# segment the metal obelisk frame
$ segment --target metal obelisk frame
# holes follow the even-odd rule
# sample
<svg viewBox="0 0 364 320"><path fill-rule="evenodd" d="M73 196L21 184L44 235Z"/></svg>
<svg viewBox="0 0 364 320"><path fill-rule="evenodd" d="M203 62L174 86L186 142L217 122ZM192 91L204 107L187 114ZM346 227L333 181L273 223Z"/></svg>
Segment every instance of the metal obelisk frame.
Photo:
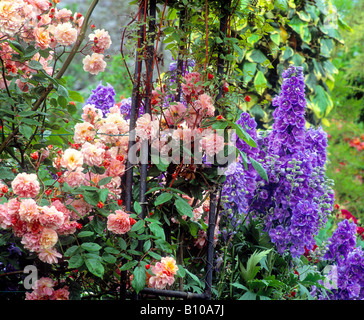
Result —
<svg viewBox="0 0 364 320"><path fill-rule="evenodd" d="M133 81L132 102L130 116L129 149L133 147L136 138L135 131L136 122L143 97L141 93L142 77L142 66L144 59L146 66L146 78L144 102L144 112L150 114L151 110L150 106L153 78L153 68L156 62L156 54L154 44L156 8L156 0L141 0L138 13L136 17L139 23L143 21L139 30L136 54L136 60ZM214 238L216 223L218 212L218 200L219 186L210 193L210 204L207 237L206 271L205 282L205 291L201 294L179 291L165 290L161 290L149 288L145 288L139 293L157 296L165 296L186 299L211 299L214 255ZM147 201L146 197L148 166L147 162L149 150L148 145L144 145L141 149L141 155L142 163L140 173L140 187L139 200L142 210L140 216L141 220L146 217L147 207ZM133 169L134 165L127 159L126 172L124 180L125 189L124 194L126 210L130 213L132 210L133 195L132 191L134 174ZM120 298L126 300L126 287L127 271L122 271L121 275ZM221 79L225 69L224 60L219 58L217 67L218 75ZM227 23L227 12L220 21L220 31L226 35ZM177 64L177 74L181 77L183 60L179 57ZM184 21L186 10L182 10L180 20L180 28ZM180 89L180 83L177 83L177 98L179 101ZM149 34L149 46L145 45L147 37L147 31ZM222 84L219 90L218 99L221 98L222 90ZM148 30L146 30L146 19L149 16ZM144 45L144 54L140 53ZM143 243L139 243L140 248ZM166 0L165 7L168 1Z"/></svg>

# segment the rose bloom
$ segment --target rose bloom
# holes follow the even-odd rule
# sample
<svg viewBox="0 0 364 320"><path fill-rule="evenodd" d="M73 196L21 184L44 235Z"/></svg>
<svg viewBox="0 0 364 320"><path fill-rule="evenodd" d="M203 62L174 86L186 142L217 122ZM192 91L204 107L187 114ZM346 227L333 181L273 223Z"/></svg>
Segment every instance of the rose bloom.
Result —
<svg viewBox="0 0 364 320"><path fill-rule="evenodd" d="M39 212L37 203L32 199L23 199L20 204L19 211L19 215L20 219L26 222L31 223L37 220L39 216Z"/></svg>
<svg viewBox="0 0 364 320"><path fill-rule="evenodd" d="M107 169L106 174L107 172L107 175L115 177L116 176L120 176L124 174L125 170L125 166L124 162L122 162L116 159L112 159L114 160L111 160L110 164Z"/></svg>
<svg viewBox="0 0 364 320"><path fill-rule="evenodd" d="M123 134L128 132L129 131L129 127L128 123L123 117L120 113L108 113L107 118L106 117L104 124L112 123L116 124L120 134ZM119 107L118 110L120 111Z"/></svg>
<svg viewBox="0 0 364 320"><path fill-rule="evenodd" d="M186 111L186 106L181 103L179 101L179 103L172 105L165 111L165 117L168 125L175 125L184 120L184 118L183 118Z"/></svg>
<svg viewBox="0 0 364 320"><path fill-rule="evenodd" d="M56 231L50 228L44 228L41 233L39 243L42 249L48 249L54 247L58 240L58 235Z"/></svg>
<svg viewBox="0 0 364 320"><path fill-rule="evenodd" d="M105 123L99 128L98 133L101 141L102 141L105 143L109 143L114 144L118 141L119 133L120 135L117 125L114 123Z"/></svg>
<svg viewBox="0 0 364 320"><path fill-rule="evenodd" d="M173 276L169 276L163 273L158 273L157 275L149 277L148 286L152 288L160 290L164 289L167 285L171 285L173 284L175 280Z"/></svg>
<svg viewBox="0 0 364 320"><path fill-rule="evenodd" d="M53 287L55 286L56 282L50 278L46 277L43 277L41 278L35 282L32 288L37 295L37 296L41 297L42 296L50 296L52 295L54 291Z"/></svg>
<svg viewBox="0 0 364 320"><path fill-rule="evenodd" d="M169 276L175 275L177 273L178 269L178 267L174 258L170 257L162 257L161 260L162 267L163 269L163 273L167 274Z"/></svg>
<svg viewBox="0 0 364 320"><path fill-rule="evenodd" d="M65 182L72 188L78 187L82 185L85 180L85 174L82 172L84 168L80 167L73 171L69 171L65 172L65 176L64 181Z"/></svg>
<svg viewBox="0 0 364 320"><path fill-rule="evenodd" d="M6 203L4 204L0 204L0 227L4 229L6 229L12 226L11 220L11 216L8 211L8 204Z"/></svg>
<svg viewBox="0 0 364 320"><path fill-rule="evenodd" d="M41 214L39 216L39 220L40 224L44 227L55 229L59 228L64 222L65 218L63 213L57 210L54 206L48 207L44 206L46 207L41 207L40 210Z"/></svg>
<svg viewBox="0 0 364 320"><path fill-rule="evenodd" d="M51 39L48 30L42 27L38 28L37 26L34 30L34 34L37 47L38 46L43 50L49 47L49 46Z"/></svg>
<svg viewBox="0 0 364 320"><path fill-rule="evenodd" d="M38 251L38 258L43 262L50 264L58 263L58 258L61 258L62 256L58 251L53 248L48 248L50 249L41 249L39 253Z"/></svg>
<svg viewBox="0 0 364 320"><path fill-rule="evenodd" d="M97 145L87 142L83 144L81 151L83 155L83 159L86 164L90 166L99 166L103 163L105 156L105 149L102 148Z"/></svg>
<svg viewBox="0 0 364 320"><path fill-rule="evenodd" d="M157 119L152 121L151 115L147 113L146 113L136 121L136 134L141 140L145 140L150 139L150 138L155 136L158 131L159 127L159 123Z"/></svg>
<svg viewBox="0 0 364 320"><path fill-rule="evenodd" d="M201 75L197 72L192 72L187 74L184 78L184 79L186 83L181 83L183 93L188 97L200 94L204 93L203 92L203 86L200 84L197 85L198 82L201 82Z"/></svg>
<svg viewBox="0 0 364 320"><path fill-rule="evenodd" d="M71 171L76 169L82 167L83 163L83 157L81 152L77 150L70 148L64 152L64 153L61 159L60 164L64 167Z"/></svg>
<svg viewBox="0 0 364 320"><path fill-rule="evenodd" d="M96 42L93 48L93 51L97 53L103 53L106 48L107 50L110 46L112 42L108 32L103 29L98 29L93 32L93 33L89 35L89 39L92 41L94 41L96 37Z"/></svg>
<svg viewBox="0 0 364 320"><path fill-rule="evenodd" d="M76 42L77 38L77 30L73 27L71 23L67 22L66 23L62 23L57 25L54 30L54 37L58 44L65 46L68 46Z"/></svg>
<svg viewBox="0 0 364 320"><path fill-rule="evenodd" d="M61 21L63 22L67 22L69 21L71 16L72 16L72 11L69 10L65 8L62 9L56 12L55 17L56 19Z"/></svg>
<svg viewBox="0 0 364 320"><path fill-rule="evenodd" d="M74 208L76 212L75 213L72 209L70 212L70 216L75 220L77 220L84 217L92 211L93 207L82 199L78 199L74 200L73 199L69 199L66 203Z"/></svg>
<svg viewBox="0 0 364 320"><path fill-rule="evenodd" d="M22 236L21 243L23 244L24 248L32 252L38 252L40 249L41 248L40 243L40 233L26 233Z"/></svg>
<svg viewBox="0 0 364 320"><path fill-rule="evenodd" d="M84 71L88 72L96 76L99 72L103 72L105 69L107 64L106 63L103 59L104 59L104 54L94 53L91 55L92 56L88 55L83 59L83 67Z"/></svg>
<svg viewBox="0 0 364 320"><path fill-rule="evenodd" d="M224 143L224 137L220 135L214 133L210 133L202 138L200 141L200 145L203 150L205 150L206 154L210 157L212 157L223 149L225 144Z"/></svg>
<svg viewBox="0 0 364 320"><path fill-rule="evenodd" d="M50 300L69 300L69 294L70 294L69 290L67 286L64 287L54 291L52 295L50 296Z"/></svg>
<svg viewBox="0 0 364 320"><path fill-rule="evenodd" d="M89 104L88 104L83 107L82 119L86 122L88 122L94 125L98 120L102 119L103 115L101 110L96 108L95 105Z"/></svg>
<svg viewBox="0 0 364 320"><path fill-rule="evenodd" d="M198 96L198 100L195 101L194 106L196 110L199 110L199 113L205 117L210 117L214 116L215 108L213 104L212 98L208 95L206 94L202 94Z"/></svg>
<svg viewBox="0 0 364 320"><path fill-rule="evenodd" d="M11 185L14 193L17 195L21 197L29 197L33 198L37 196L40 190L40 185L35 174L19 173L12 182Z"/></svg>
<svg viewBox="0 0 364 320"><path fill-rule="evenodd" d="M83 143L87 141L88 140L93 140L96 134L96 131L94 130L94 126L88 122L84 122L82 123L78 123L75 125L75 129L74 138L75 143Z"/></svg>
<svg viewBox="0 0 364 320"><path fill-rule="evenodd" d="M129 214L128 214L121 210L117 210L116 209L115 214L110 214L108 217L107 226L108 230L113 232L117 234L124 234L130 231L131 227L129 218Z"/></svg>

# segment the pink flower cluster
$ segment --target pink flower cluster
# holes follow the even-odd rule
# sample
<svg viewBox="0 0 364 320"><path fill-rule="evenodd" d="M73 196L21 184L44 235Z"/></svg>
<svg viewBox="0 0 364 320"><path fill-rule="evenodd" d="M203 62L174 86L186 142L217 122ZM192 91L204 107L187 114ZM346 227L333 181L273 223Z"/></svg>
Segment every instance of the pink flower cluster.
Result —
<svg viewBox="0 0 364 320"><path fill-rule="evenodd" d="M68 209L58 200L54 201L48 206L39 206L35 200L38 195L40 188L39 183L35 174L20 173L16 176L12 183L13 194L18 197L11 198L7 203L0 204L0 227L4 229L11 229L16 236L21 238L21 242L27 250L37 253L39 259L44 262L51 264L58 262L58 258L63 257L55 248L58 241L58 236L71 234L75 232L78 225L77 221L71 221L72 217Z"/></svg>
<svg viewBox="0 0 364 320"><path fill-rule="evenodd" d="M69 300L69 290L67 286L61 287L63 288L56 289L53 287L57 286L57 282L48 277L42 277L36 281L32 287L33 291L31 292L26 292L26 296L25 300Z"/></svg>
<svg viewBox="0 0 364 320"><path fill-rule="evenodd" d="M128 136L129 126L127 121L125 121L118 108L111 108L109 112L104 119L101 112L93 105L88 104L83 107L82 119L85 121L75 125L74 141L77 142L69 148L58 153L56 158L53 163L63 178L63 181L73 188L81 186L98 186L99 181L110 176L112 180L108 183L99 187L103 189L105 188L109 190L108 199L112 199L117 200L121 192L120 186L121 182L121 177L125 171L125 162L127 157L128 145ZM102 174L94 173L90 171L84 174L84 165L91 166L104 167L106 171Z"/></svg>
<svg viewBox="0 0 364 320"><path fill-rule="evenodd" d="M83 15L76 12L74 13L66 8L58 9L49 0L2 0L0 3L0 38L3 40L15 40L15 38L19 38L28 44L34 43L35 46L43 50L47 49L54 49L59 46L70 46L75 44L84 21ZM102 53L111 46L111 40L107 31L98 29L93 32L90 36L90 40L93 44L92 49L94 53L91 57L87 55L84 61L84 69L88 72L95 74L105 69L106 63L103 59ZM1 53L1 57L4 62L6 74L20 74L25 81L18 78L16 82L20 89L27 92L29 88L25 80L29 78L38 70L33 70L29 65L28 61L22 62L12 60L12 54L19 53L11 47L7 41L2 41L0 45ZM52 75L52 65L51 61L54 57L55 52L52 50L47 57L42 56L38 53L31 59L39 62L48 74ZM0 77L0 87L2 90L5 86L4 81L12 81L3 79L2 74Z"/></svg>
<svg viewBox="0 0 364 320"><path fill-rule="evenodd" d="M83 67L85 71L90 73L96 75L100 72L104 71L106 67L106 63L104 60L104 56L103 54L105 50L109 48L112 42L108 32L103 29L96 29L93 33L89 35L89 39L93 42L92 51L93 51L92 55L87 55L83 60Z"/></svg>
<svg viewBox="0 0 364 320"><path fill-rule="evenodd" d="M173 284L175 280L174 276L177 275L178 267L174 258L170 257L163 257L160 262L158 262L153 266L151 266L151 271L153 275L148 279L148 287L158 289L163 289Z"/></svg>

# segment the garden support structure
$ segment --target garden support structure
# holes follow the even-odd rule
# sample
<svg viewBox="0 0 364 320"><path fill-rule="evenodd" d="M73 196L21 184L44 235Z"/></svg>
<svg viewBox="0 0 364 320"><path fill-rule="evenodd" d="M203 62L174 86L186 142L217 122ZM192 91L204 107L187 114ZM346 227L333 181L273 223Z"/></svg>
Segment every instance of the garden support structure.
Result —
<svg viewBox="0 0 364 320"><path fill-rule="evenodd" d="M153 79L153 72L158 48L154 48L154 44L156 32L156 23L155 19L156 7L156 0L144 0L140 2L138 14L138 23L140 24L133 81L132 102L131 106L129 130L129 150L134 146L136 137L135 134L135 127L138 116L138 111L141 105L144 92L144 113L150 113L151 109L150 105ZM199 294L190 292L145 288L141 290L137 298L142 295L173 297L181 299L205 299L210 300L212 293L212 282L214 258L214 235L218 214L219 204L218 202L220 189L218 185L210 193L210 197L209 218L207 232L207 248L206 261L205 292ZM142 209L139 216L142 220L146 217L147 207L147 200L145 194L147 190L147 183L148 165L145 160L147 160L149 151L148 144L142 144L141 151L141 159L143 160L140 171L140 179L139 202ZM132 212L133 196L132 188L134 175L133 170L134 165L130 162L128 157L126 168L124 197L127 212ZM180 45L177 66L177 101L180 101L182 69L183 61L181 55L185 48ZM219 58L216 67L220 83L217 100L222 97L223 76L225 69L225 64L223 59ZM226 35L227 24L229 12L225 9L230 6L230 0L226 3L222 3L221 6L223 15L220 21L220 31ZM123 300L127 298L126 289L127 271L121 272L120 298ZM186 7L180 11L179 27L183 30L187 11ZM142 68L143 56L145 61L146 67L145 88L142 90ZM149 14L148 32L146 29L146 22ZM141 249L142 243L138 243ZM159 37L158 32L157 43ZM143 50L143 54L139 53ZM165 3L167 6L168 0ZM148 39L149 43L145 40Z"/></svg>

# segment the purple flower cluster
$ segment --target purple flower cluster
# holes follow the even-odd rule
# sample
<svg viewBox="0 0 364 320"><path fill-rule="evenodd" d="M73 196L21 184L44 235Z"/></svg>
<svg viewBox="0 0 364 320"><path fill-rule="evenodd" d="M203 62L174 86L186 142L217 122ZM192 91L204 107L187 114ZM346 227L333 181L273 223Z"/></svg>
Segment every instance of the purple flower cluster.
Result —
<svg viewBox="0 0 364 320"><path fill-rule="evenodd" d="M356 224L353 222L351 223L346 219L339 223L338 222L337 228L334 232L331 238L328 239L327 251L324 256L324 260L330 260L337 261L342 258L345 260L350 252L355 248L356 244Z"/></svg>
<svg viewBox="0 0 364 320"><path fill-rule="evenodd" d="M327 280L322 284L332 292L322 290L318 291L314 287L314 292L320 300L364 300L364 252L360 247L356 247L356 223L345 220L337 224L337 227L332 236L328 241L325 255L322 257L330 262L331 269L327 276Z"/></svg>
<svg viewBox="0 0 364 320"><path fill-rule="evenodd" d="M264 222L265 230L281 254L288 252L294 257L304 254L304 247L312 247L315 243L314 236L326 222L328 214L332 208L333 198L332 181L326 178L324 164L326 160L326 152L327 140L325 132L321 128L305 130L305 113L306 103L304 91L305 87L302 68L292 66L282 73L283 80L282 89L278 97L274 98L273 104L277 107L273 113L274 123L271 131L265 136L256 134L256 122L244 112L238 122L247 133L257 142L258 148L249 147L244 141L237 139L236 144L237 148L261 164L266 171L269 183L257 175L249 162L247 170L243 169L244 181L245 185L243 189L249 191L245 196L250 212L240 211L240 214L249 214L256 219L260 219Z"/></svg>
<svg viewBox="0 0 364 320"><path fill-rule="evenodd" d="M220 223L220 232L225 243L237 232L238 226L242 223L242 218L246 212L248 207L246 195L247 193L246 186L245 171L241 162L234 162L229 166L227 171L225 172L226 178L222 192L222 201L224 205L224 209L220 214L226 218Z"/></svg>
<svg viewBox="0 0 364 320"><path fill-rule="evenodd" d="M120 111L123 116L124 114L124 119L126 120L130 119L130 115L132 102L132 98L130 97L122 100L118 105L120 105ZM139 109L139 116L142 116L144 113L144 105L142 104Z"/></svg>
<svg viewBox="0 0 364 320"><path fill-rule="evenodd" d="M92 93L86 102L86 104L91 104L95 105L95 107L101 110L104 117L109 111L109 109L115 105L115 92L113 87L109 84L106 85L108 86L103 86L101 82L100 83L96 88L92 90Z"/></svg>

